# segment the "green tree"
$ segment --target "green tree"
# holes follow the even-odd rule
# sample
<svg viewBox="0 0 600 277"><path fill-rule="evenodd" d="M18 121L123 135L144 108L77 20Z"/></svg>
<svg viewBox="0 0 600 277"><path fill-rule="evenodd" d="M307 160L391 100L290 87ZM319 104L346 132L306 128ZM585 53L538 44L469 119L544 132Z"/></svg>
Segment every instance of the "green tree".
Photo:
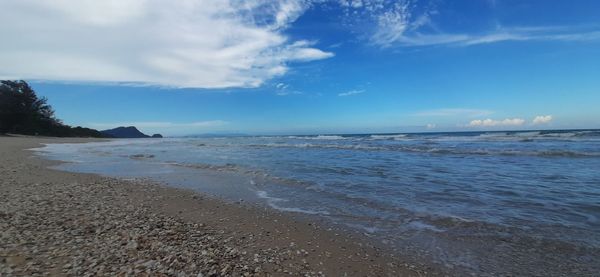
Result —
<svg viewBox="0 0 600 277"><path fill-rule="evenodd" d="M64 124L54 116L54 112L51 106L47 103L47 99L43 97L39 98L26 81L11 81L5 80L0 82L0 133L14 133L30 135L67 136L98 137L106 137L100 132L89 128L77 127L73 128Z"/></svg>
<svg viewBox="0 0 600 277"><path fill-rule="evenodd" d="M54 112L48 103L46 97L38 98L33 89L26 82L22 81L0 81L0 132L4 133L9 132L27 134L48 133L52 128L62 124L54 116Z"/></svg>

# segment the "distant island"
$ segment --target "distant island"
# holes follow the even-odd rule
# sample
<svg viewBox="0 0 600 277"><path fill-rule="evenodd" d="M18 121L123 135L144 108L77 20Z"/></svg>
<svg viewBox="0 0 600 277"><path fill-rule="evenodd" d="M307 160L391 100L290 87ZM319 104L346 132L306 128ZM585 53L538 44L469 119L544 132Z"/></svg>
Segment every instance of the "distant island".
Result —
<svg viewBox="0 0 600 277"><path fill-rule="evenodd" d="M101 131L80 126L74 127L64 124L61 120L56 118L52 107L47 103L47 99L43 97L38 97L35 92L28 83L22 80L18 81L2 80L0 83L0 134L5 134L10 133L14 134L51 136L58 137L86 137L109 138L162 138L161 134L155 134L151 136L142 133L135 126L123 127Z"/></svg>
<svg viewBox="0 0 600 277"><path fill-rule="evenodd" d="M138 130L136 127L132 126L127 126L129 127L119 127L111 129L100 131L103 134L110 137L117 138L161 138L164 137L160 134L154 134L151 136L145 134Z"/></svg>

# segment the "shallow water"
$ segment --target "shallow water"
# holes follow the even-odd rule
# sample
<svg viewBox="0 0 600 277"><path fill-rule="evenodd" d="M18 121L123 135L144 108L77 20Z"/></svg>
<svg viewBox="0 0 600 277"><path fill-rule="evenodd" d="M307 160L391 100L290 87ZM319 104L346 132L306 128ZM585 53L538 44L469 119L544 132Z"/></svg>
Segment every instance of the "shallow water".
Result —
<svg viewBox="0 0 600 277"><path fill-rule="evenodd" d="M64 170L96 173L121 177L146 177L174 185L195 189L234 200L241 198L265 204L277 209L320 216L361 231L417 259L428 259L447 267L477 274L558 275L565 274L592 275L600 270L600 151L600 130L595 130L570 131L348 135L141 139L81 144L50 144L39 152L51 158L70 162L58 167Z"/></svg>

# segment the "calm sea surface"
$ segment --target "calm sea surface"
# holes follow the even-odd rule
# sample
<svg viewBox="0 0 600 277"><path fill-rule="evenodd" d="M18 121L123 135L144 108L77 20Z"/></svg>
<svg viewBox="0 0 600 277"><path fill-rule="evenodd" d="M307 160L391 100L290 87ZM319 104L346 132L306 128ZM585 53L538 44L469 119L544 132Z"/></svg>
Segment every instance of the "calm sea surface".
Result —
<svg viewBox="0 0 600 277"><path fill-rule="evenodd" d="M63 170L95 173L120 177L146 177L172 185L194 189L232 200L245 199L280 210L317 216L362 232L400 252L456 270L483 275L513 274L520 275L593 275L600 272L600 130L572 131L490 132L407 134L289 136L205 138L136 139L84 144L52 144L40 149L39 153L50 158L69 162L57 167Z"/></svg>

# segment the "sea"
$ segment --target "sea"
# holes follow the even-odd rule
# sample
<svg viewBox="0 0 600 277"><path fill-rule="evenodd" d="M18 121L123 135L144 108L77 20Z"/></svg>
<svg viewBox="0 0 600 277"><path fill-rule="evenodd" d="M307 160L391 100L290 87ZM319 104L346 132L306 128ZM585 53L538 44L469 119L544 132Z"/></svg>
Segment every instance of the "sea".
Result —
<svg viewBox="0 0 600 277"><path fill-rule="evenodd" d="M245 201L292 214L318 218L363 234L389 249L412 259L417 263L427 261L453 272L482 276L514 275L565 276L598 276L600 269L600 130L554 130L542 131L364 134L275 136L198 137L151 139L121 139L80 144L49 144L35 150L40 155L65 162L55 167L65 171L92 173L122 178L145 178L172 186L192 189L231 201Z"/></svg>

